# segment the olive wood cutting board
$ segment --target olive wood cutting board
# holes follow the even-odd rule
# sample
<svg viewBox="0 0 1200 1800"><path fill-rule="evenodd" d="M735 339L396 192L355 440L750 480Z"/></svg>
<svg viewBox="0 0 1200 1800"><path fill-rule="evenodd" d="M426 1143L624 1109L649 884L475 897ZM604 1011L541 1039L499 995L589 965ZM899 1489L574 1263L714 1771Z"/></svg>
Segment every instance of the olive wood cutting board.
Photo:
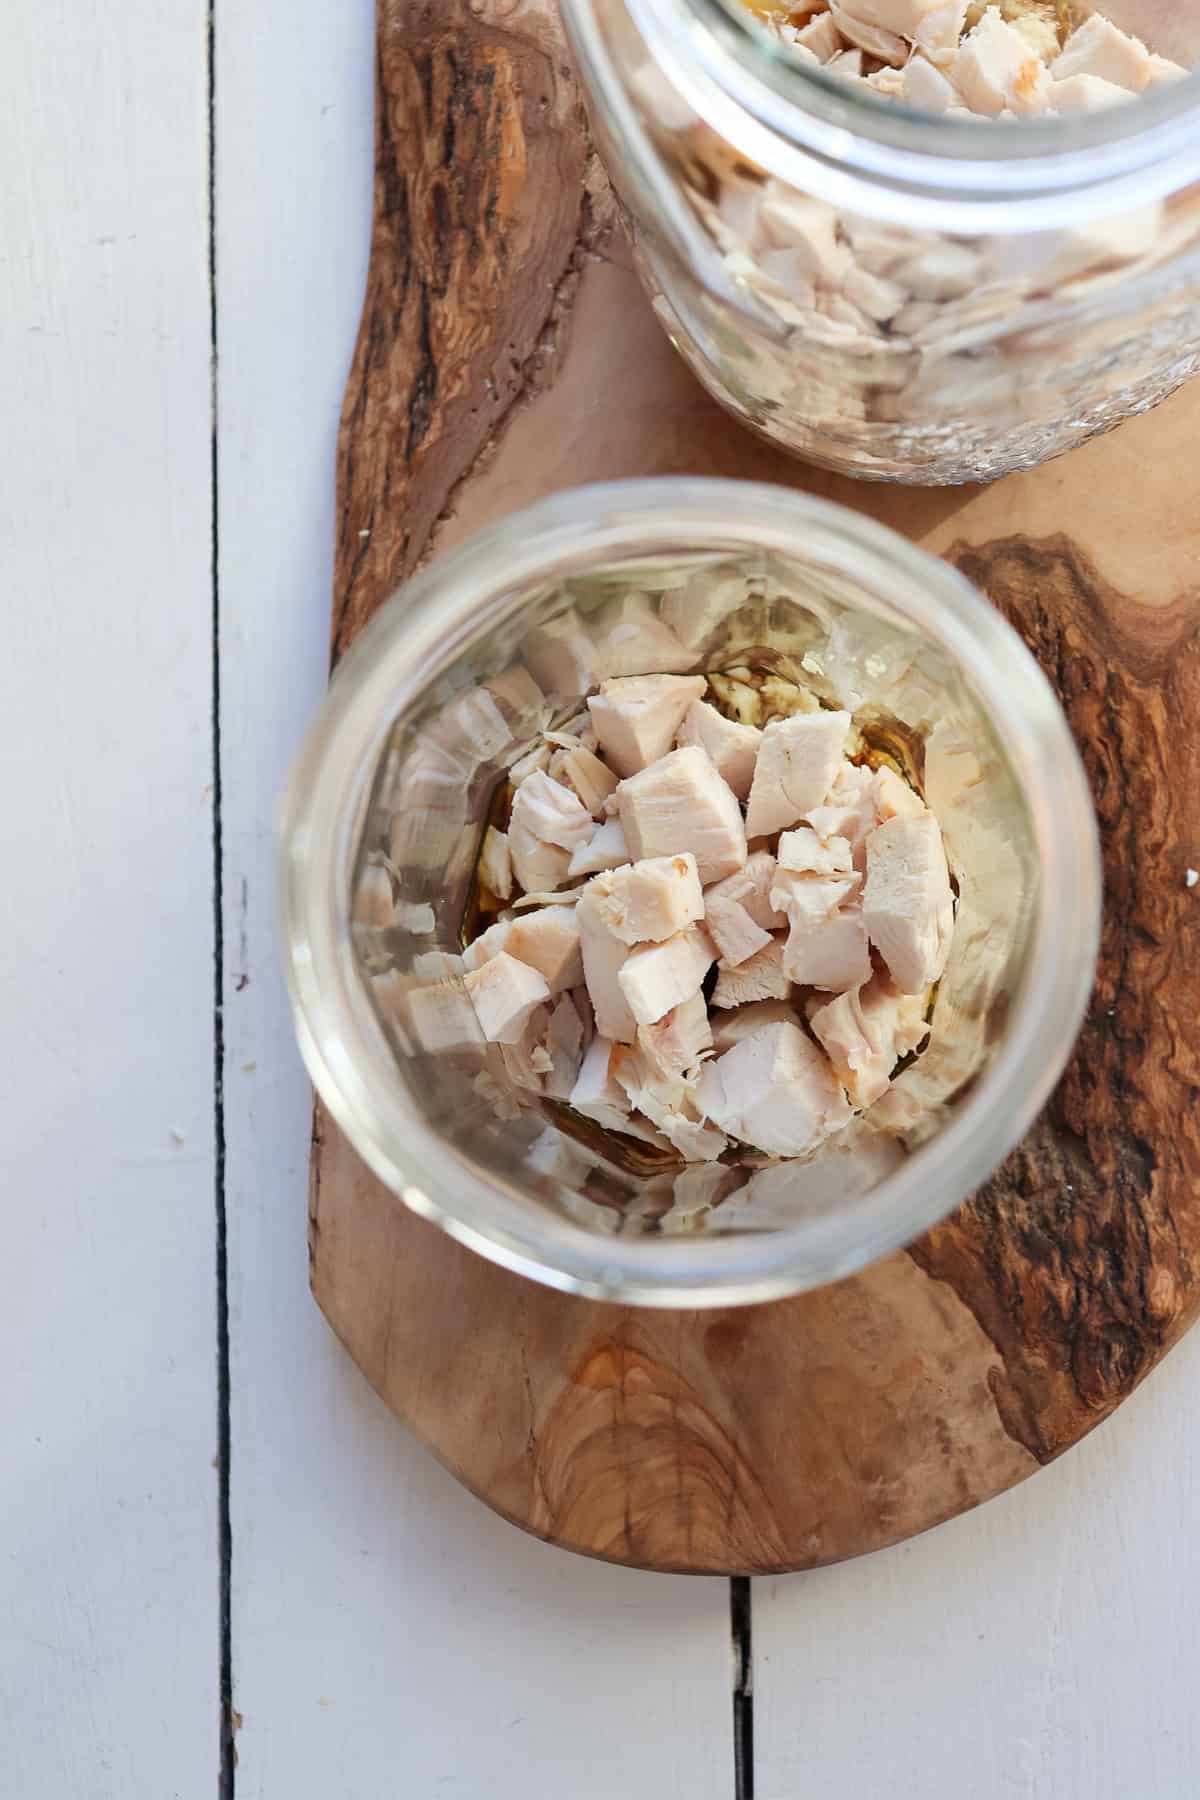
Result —
<svg viewBox="0 0 1200 1800"><path fill-rule="evenodd" d="M334 1329L390 1408L479 1496L519 1525L573 1550L658 1569L737 1572L814 1567L901 1540L992 1497L1062 1453L1121 1403L1195 1320L1200 1301L1200 892L1185 885L1200 851L1200 385L1063 460L987 489L916 490L859 484L796 464L746 434L710 402L676 358L639 291L606 183L595 161L557 19L543 0L379 0L377 155L373 244L365 306L340 428L334 658L407 574L467 534L558 487L606 477L685 472L769 479L829 496L881 519L962 568L1016 626L1060 693L1085 760L1102 824L1106 921L1097 987L1075 1056L1053 1099L1024 1142L971 1202L913 1246L824 1291L756 1308L680 1313L625 1309L562 1296L488 1264L410 1213L365 1169L318 1105L313 1138L310 1231L312 1290Z"/></svg>

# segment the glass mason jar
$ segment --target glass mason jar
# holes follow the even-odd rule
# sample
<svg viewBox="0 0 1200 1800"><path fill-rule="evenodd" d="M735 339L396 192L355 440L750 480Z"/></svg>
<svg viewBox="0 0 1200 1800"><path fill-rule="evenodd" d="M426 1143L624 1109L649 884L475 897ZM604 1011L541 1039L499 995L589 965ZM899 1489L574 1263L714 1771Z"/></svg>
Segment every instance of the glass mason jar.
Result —
<svg viewBox="0 0 1200 1800"><path fill-rule="evenodd" d="M1162 399L1200 367L1200 76L1155 88L1127 104L1087 115L1009 122L922 114L802 63L737 0L564 0L565 23L588 91L596 136L631 225L639 273L674 344L708 389L743 422L802 457L844 473L901 482L946 483L993 479L1063 452ZM1185 64L1200 62L1200 5L1183 4L1165 14L1156 49ZM1137 32L1137 8L1110 0L1105 15Z"/></svg>
<svg viewBox="0 0 1200 1800"><path fill-rule="evenodd" d="M813 498L748 483L666 479L591 487L555 497L492 528L408 582L369 626L340 666L292 774L284 809L282 867L285 951L299 1040L312 1077L339 1126L398 1199L497 1262L562 1289L627 1302L686 1307L768 1300L840 1277L925 1230L981 1182L1028 1127L1063 1069L1090 990L1098 936L1099 877L1094 815L1078 752L1050 687L1015 633L959 574L875 523ZM759 1158L697 1178L659 1150L606 1138L562 1106L515 1092L501 1048L482 1041L460 974L481 840L509 770L606 675L746 668L800 681L892 733L940 820L959 899L951 956L933 1002L929 1043L853 1131L807 1162Z"/></svg>

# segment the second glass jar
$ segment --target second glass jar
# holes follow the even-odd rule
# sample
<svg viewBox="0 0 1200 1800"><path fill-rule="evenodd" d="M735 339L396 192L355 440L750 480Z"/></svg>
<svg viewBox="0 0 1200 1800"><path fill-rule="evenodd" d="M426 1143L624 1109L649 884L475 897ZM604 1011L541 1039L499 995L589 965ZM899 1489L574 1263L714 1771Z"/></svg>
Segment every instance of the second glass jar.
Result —
<svg viewBox="0 0 1200 1800"><path fill-rule="evenodd" d="M921 115L800 64L764 32L740 0L563 0L567 27L589 93L595 133L632 226L638 269L674 345L713 394L754 430L809 460L848 474L917 484L989 480L1041 462L1154 405L1200 368L1200 75L1101 113L1008 124ZM1200 58L1200 4L1178 7L1167 52L1186 64Z"/></svg>

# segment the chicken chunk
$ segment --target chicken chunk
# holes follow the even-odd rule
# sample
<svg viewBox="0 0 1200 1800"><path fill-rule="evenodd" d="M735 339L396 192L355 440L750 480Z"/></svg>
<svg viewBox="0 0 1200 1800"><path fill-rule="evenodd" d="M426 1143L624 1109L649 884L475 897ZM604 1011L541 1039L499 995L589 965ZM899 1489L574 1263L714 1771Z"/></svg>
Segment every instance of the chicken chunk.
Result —
<svg viewBox="0 0 1200 1800"><path fill-rule="evenodd" d="M702 993L696 993L652 1024L637 1027L637 1044L650 1062L662 1071L690 1079L714 1044L707 1006Z"/></svg>
<svg viewBox="0 0 1200 1800"><path fill-rule="evenodd" d="M1053 85L1045 65L1024 36L1003 19L997 7L989 5L978 25L965 37L950 70L955 87L968 107L978 114L996 116L1007 109L1022 115L1042 112L1053 103L1049 96Z"/></svg>
<svg viewBox="0 0 1200 1800"><path fill-rule="evenodd" d="M701 881L707 885L744 866L747 858L746 834L736 797L700 746L689 746L670 752L619 785L616 795L621 823L635 859L678 854L689 850L694 854Z"/></svg>
<svg viewBox="0 0 1200 1800"><path fill-rule="evenodd" d="M705 897L705 924L716 946L722 968L733 968L744 963L772 942L771 934L757 925L741 901L720 895L714 887Z"/></svg>
<svg viewBox="0 0 1200 1800"><path fill-rule="evenodd" d="M826 63L842 49L842 40L830 12L822 12L797 32L794 42L812 52L822 64Z"/></svg>
<svg viewBox="0 0 1200 1800"><path fill-rule="evenodd" d="M610 679L602 683L599 693L587 701L597 738L612 768L622 777L632 776L664 756L670 748L689 708L706 690L703 676L645 675Z"/></svg>
<svg viewBox="0 0 1200 1800"><path fill-rule="evenodd" d="M1151 80L1151 58L1146 46L1139 40L1127 34L1098 13L1093 13L1074 31L1049 67L1054 83L1082 75L1092 76L1134 93L1142 91Z"/></svg>
<svg viewBox="0 0 1200 1800"><path fill-rule="evenodd" d="M848 874L854 872L850 840L836 833L824 839L810 826L801 826L780 836L777 853L777 865L779 870L826 875Z"/></svg>
<svg viewBox="0 0 1200 1800"><path fill-rule="evenodd" d="M766 946L736 967L721 968L713 995L713 1002L716 1007L724 1009L772 999L786 999L790 992L790 980L784 968L784 942L782 938L771 938Z"/></svg>
<svg viewBox="0 0 1200 1800"><path fill-rule="evenodd" d="M858 47L887 64L902 66L909 56L909 45L902 36L860 16L856 0L849 0L845 6L837 0L829 0L829 13L842 37L849 43Z"/></svg>
<svg viewBox="0 0 1200 1800"><path fill-rule="evenodd" d="M544 771L533 772L521 785L514 796L510 824L510 832L518 823L540 842L560 848L569 853L590 838L595 825L590 813L573 792ZM522 885L528 888L530 884L522 880Z"/></svg>
<svg viewBox="0 0 1200 1800"><path fill-rule="evenodd" d="M718 1057L764 1025L782 1022L794 1024L798 1022L796 1013L789 1001L782 999L768 999L749 1003L731 1010L715 1010L709 1015L713 1050Z"/></svg>
<svg viewBox="0 0 1200 1800"><path fill-rule="evenodd" d="M675 738L677 746L698 745L706 752L713 764L739 800L745 801L749 793L762 734L757 728L727 719L710 704L698 699L691 704Z"/></svg>
<svg viewBox="0 0 1200 1800"><path fill-rule="evenodd" d="M559 748L552 757L547 771L551 778L566 786L577 798L586 811L595 818L600 817L605 801L617 786L617 778L611 769L590 750L579 744L566 748Z"/></svg>
<svg viewBox="0 0 1200 1800"><path fill-rule="evenodd" d="M592 819L575 795L537 768L526 777L514 795L508 833L509 848L514 876L526 891L554 890L568 878L572 851L591 837L594 828Z"/></svg>
<svg viewBox="0 0 1200 1800"><path fill-rule="evenodd" d="M611 1064L615 1045L601 1034L593 1038L584 1056L575 1082L568 1097L570 1106L587 1117L597 1117L596 1109L624 1112L628 1110L626 1096L612 1075Z"/></svg>
<svg viewBox="0 0 1200 1800"><path fill-rule="evenodd" d="M953 86L933 63L921 56L914 56L903 71L901 97L905 103L915 109L941 114L957 102L957 94Z"/></svg>
<svg viewBox="0 0 1200 1800"><path fill-rule="evenodd" d="M870 790L877 821L882 822L897 816L918 816L927 810L924 801L889 765L883 764L874 772Z"/></svg>
<svg viewBox="0 0 1200 1800"><path fill-rule="evenodd" d="M902 37L918 41L922 30L932 18L947 10L946 0L849 0L855 14L863 20ZM967 0L962 0L958 13L960 30Z"/></svg>
<svg viewBox="0 0 1200 1800"><path fill-rule="evenodd" d="M705 976L716 959L715 947L703 927L692 924L671 939L631 952L618 972L618 983L630 1012L638 1025L651 1025L699 992Z"/></svg>
<svg viewBox="0 0 1200 1800"><path fill-rule="evenodd" d="M479 877L483 885L499 900L506 901L511 897L513 885L513 871L507 834L489 825L486 831L479 861Z"/></svg>
<svg viewBox="0 0 1200 1800"><path fill-rule="evenodd" d="M492 1043L517 1044L532 1013L550 997L550 990L544 978L528 965L502 951L464 976L464 984L484 1036Z"/></svg>
<svg viewBox="0 0 1200 1800"><path fill-rule="evenodd" d="M584 1027L571 994L562 994L551 1011L544 1040L551 1067L544 1074L544 1092L551 1098L568 1100L578 1079L584 1052Z"/></svg>
<svg viewBox="0 0 1200 1800"><path fill-rule="evenodd" d="M698 1098L701 1109L719 1128L773 1156L801 1156L811 1151L852 1116L845 1097L826 1060L797 1024L783 1022L764 1026L706 1067L700 1080Z"/></svg>
<svg viewBox="0 0 1200 1800"><path fill-rule="evenodd" d="M581 934L576 908L549 907L519 917L507 924L502 947L504 952L538 971L546 981L552 996L581 984L584 976L580 944Z"/></svg>
<svg viewBox="0 0 1200 1800"><path fill-rule="evenodd" d="M585 982L594 1012L598 1036L614 1041L631 1044L636 1040L637 1021L630 1010L619 982L619 976L630 954L629 947L608 927L598 898L588 884L575 909L580 931L581 951Z"/></svg>
<svg viewBox="0 0 1200 1800"><path fill-rule="evenodd" d="M1053 83L1050 102L1051 109L1061 115L1090 112L1126 103L1130 97L1127 90L1096 76L1081 74Z"/></svg>
<svg viewBox="0 0 1200 1800"><path fill-rule="evenodd" d="M870 980L871 968L868 934L861 907L842 907L822 919L794 918L783 952L784 967L791 980L799 984L839 993Z"/></svg>
<svg viewBox="0 0 1200 1800"><path fill-rule="evenodd" d="M462 954L464 971L477 970L501 952L505 947L512 920L502 920L496 922L466 947Z"/></svg>
<svg viewBox="0 0 1200 1800"><path fill-rule="evenodd" d="M926 996L902 994L886 976L878 975L862 987L845 992L811 1012L809 1025L825 1050L854 1107L868 1108L888 1090L893 1069L900 1058L918 1047L929 1031L925 1016Z"/></svg>
<svg viewBox="0 0 1200 1800"><path fill-rule="evenodd" d="M777 872L776 858L770 851L761 850L749 853L744 868L705 889L705 902L731 900L739 903L757 926L766 931L782 929L788 924L785 914L772 905L770 896Z"/></svg>
<svg viewBox="0 0 1200 1800"><path fill-rule="evenodd" d="M605 819L595 830L589 839L572 853L567 876L572 879L619 867L630 861L628 846L619 819Z"/></svg>
<svg viewBox="0 0 1200 1800"><path fill-rule="evenodd" d="M849 712L823 710L774 721L765 728L750 791L745 828L750 839L765 836L796 824L810 809L820 806L828 794L840 761L851 721Z"/></svg>
<svg viewBox="0 0 1200 1800"><path fill-rule="evenodd" d="M940 977L948 955L953 927L953 899L940 827L928 810L918 817L896 817L877 827L867 840L867 873L863 896L863 915L869 939L884 960L896 985L905 993L920 993Z"/></svg>
<svg viewBox="0 0 1200 1800"><path fill-rule="evenodd" d="M589 891L607 928L626 945L656 943L675 936L688 925L704 918L705 902L694 856L689 852L672 856L649 858L600 874L589 884Z"/></svg>

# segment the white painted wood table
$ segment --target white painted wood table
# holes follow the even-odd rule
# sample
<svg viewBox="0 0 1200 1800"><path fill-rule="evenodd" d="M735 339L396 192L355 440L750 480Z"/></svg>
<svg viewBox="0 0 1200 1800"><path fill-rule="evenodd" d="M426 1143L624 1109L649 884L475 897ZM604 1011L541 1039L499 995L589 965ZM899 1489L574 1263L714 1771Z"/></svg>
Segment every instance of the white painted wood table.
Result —
<svg viewBox="0 0 1200 1800"><path fill-rule="evenodd" d="M382 1800L499 1800L531 1794L574 1800L876 1799L1187 1800L1200 1793L1200 1466L1195 1419L1200 1333L1094 1438L1025 1488L923 1540L851 1566L753 1586L753 1741L735 1758L730 1590L724 1582L648 1577L567 1558L517 1534L464 1495L387 1416L333 1340L307 1294L304 1213L310 1099L286 1019L275 941L273 813L286 765L323 684L331 571L333 438L366 262L372 131L372 0L180 0L122 0L121 7L7 0L0 114L3 446L0 539L6 630L0 669L0 763L7 830L0 907L6 1167L0 1626L0 1789L6 1800ZM230 1680L237 1761L220 1734Z"/></svg>

